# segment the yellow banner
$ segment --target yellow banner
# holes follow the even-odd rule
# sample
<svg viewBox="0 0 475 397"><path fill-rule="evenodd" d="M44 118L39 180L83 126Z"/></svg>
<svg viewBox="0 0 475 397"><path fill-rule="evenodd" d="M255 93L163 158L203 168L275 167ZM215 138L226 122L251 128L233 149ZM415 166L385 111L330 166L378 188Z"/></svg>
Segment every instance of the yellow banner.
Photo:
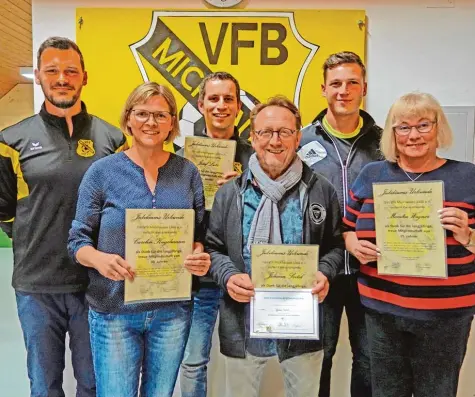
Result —
<svg viewBox="0 0 475 397"><path fill-rule="evenodd" d="M83 53L89 80L82 96L90 112L116 125L128 94L143 81L155 81L170 86L175 94L179 110L181 136L175 142L175 148L184 146L184 137L204 128L204 122L197 108L198 88L200 82L206 74L217 71L228 71L240 81L243 106L236 123L242 136L249 137L249 112L257 101L262 101L277 94L285 95L294 101L302 112L304 125L312 121L318 112L327 106L320 92L323 80L322 63L332 53L345 50L355 51L364 61L365 49L365 11L317 10L247 11L161 11L146 9L116 9L78 8L77 13L77 42Z"/></svg>

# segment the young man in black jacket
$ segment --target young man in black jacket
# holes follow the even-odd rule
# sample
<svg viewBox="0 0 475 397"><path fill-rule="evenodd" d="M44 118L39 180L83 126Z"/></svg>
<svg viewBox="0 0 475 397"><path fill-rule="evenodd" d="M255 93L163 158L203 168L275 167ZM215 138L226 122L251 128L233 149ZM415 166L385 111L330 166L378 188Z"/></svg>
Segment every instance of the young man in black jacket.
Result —
<svg viewBox="0 0 475 397"><path fill-rule="evenodd" d="M248 141L240 137L239 132L235 126L235 122L241 107L239 82L235 77L226 72L215 72L206 76L201 82L198 99L199 110L203 115L205 122L205 128L199 136L214 139L236 140L236 149L234 161L234 170L225 174L217 183L221 185L234 177L239 175L247 168L249 159L254 150ZM180 373L180 384L182 397L207 397L207 365L210 359L212 337L218 314L219 298L221 293L219 287L208 277L200 277L200 286L194 297L192 324ZM185 151L182 147L176 154L183 156ZM206 223L209 218L208 210L205 216Z"/></svg>
<svg viewBox="0 0 475 397"><path fill-rule="evenodd" d="M250 246L256 243L279 244L316 244L320 245L319 258L319 268L314 283L313 294L317 294L320 301L325 299L331 282L343 261L343 249L341 231L341 216L336 191L326 179L312 172L296 154L301 135L301 119L298 109L287 98L277 97L256 106L251 113L251 136L255 154L250 157L248 170L219 189L215 197L205 244L212 260L210 274L224 292L220 302L220 324L219 331L221 352L226 356L226 376L227 392L230 397L258 397L260 381L265 365L271 357L277 357L281 363L287 395L302 397L314 395L318 389L321 365L323 358L322 343L318 340L286 339L254 339L249 338L250 299L255 294L251 276Z"/></svg>
<svg viewBox="0 0 475 397"><path fill-rule="evenodd" d="M310 125L303 129L299 155L313 170L327 177L337 190L341 211L345 213L349 188L363 167L369 162L381 159L379 148L381 130L369 114L359 109L367 90L365 66L357 54L350 52L340 52L330 56L323 65L324 81L322 92L328 103L328 108L321 112ZM346 251L344 261L324 305L324 358L320 383L319 397L330 397L330 387L332 360L335 353L338 340L343 309L345 309L348 320L350 342L353 355L353 362L351 380L351 397L371 397L371 381L370 366L364 314L357 287L356 273L359 268L359 262Z"/></svg>

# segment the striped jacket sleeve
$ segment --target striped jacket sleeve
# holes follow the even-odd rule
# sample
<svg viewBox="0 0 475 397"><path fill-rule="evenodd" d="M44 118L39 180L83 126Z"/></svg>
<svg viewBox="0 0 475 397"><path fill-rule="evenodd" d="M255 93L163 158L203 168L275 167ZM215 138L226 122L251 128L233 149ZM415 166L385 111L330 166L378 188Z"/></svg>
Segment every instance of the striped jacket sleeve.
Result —
<svg viewBox="0 0 475 397"><path fill-rule="evenodd" d="M7 145L1 132L0 133L0 228L11 238L12 224L13 218L15 217L17 197L17 179L14 165L16 152Z"/></svg>
<svg viewBox="0 0 475 397"><path fill-rule="evenodd" d="M355 231L356 227L356 223L360 214L363 204L365 200L365 180L364 169L354 182L349 191L348 198L345 210L345 215L343 219L343 231L346 232Z"/></svg>

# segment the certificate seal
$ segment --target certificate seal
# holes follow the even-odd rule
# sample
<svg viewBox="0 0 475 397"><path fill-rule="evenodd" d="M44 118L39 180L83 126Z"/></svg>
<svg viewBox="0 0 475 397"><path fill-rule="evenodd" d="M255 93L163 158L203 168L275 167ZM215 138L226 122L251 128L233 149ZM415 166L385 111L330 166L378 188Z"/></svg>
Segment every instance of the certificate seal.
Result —
<svg viewBox="0 0 475 397"><path fill-rule="evenodd" d="M310 217L313 223L317 224L318 225L322 223L325 220L326 216L326 209L321 204L317 203L312 203L310 206Z"/></svg>

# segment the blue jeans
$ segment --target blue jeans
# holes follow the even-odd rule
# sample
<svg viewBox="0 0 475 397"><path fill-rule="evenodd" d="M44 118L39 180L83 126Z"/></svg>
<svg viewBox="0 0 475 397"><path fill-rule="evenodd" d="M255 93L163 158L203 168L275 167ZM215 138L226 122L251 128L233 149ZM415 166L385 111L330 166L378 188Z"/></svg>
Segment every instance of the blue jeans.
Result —
<svg viewBox="0 0 475 397"><path fill-rule="evenodd" d="M18 314L23 333L27 354L27 362L28 374L30 381L31 397L65 397L62 387L65 362L65 344L66 332L69 333L72 364L77 384L76 397L91 397L96 396L96 392L94 374L90 348L88 323L87 319L88 307L83 293L52 294L34 293L25 293L16 291L16 297Z"/></svg>
<svg viewBox="0 0 475 397"><path fill-rule="evenodd" d="M350 275L339 275L332 284L328 295L323 304L323 334L324 356L320 381L319 397L330 397L330 390L332 361L335 354L338 342L343 309L345 310L348 321L348 332L353 358L350 391L351 397L371 397L371 369L365 319L365 311L360 301L360 297L357 285L357 274Z"/></svg>
<svg viewBox="0 0 475 397"><path fill-rule="evenodd" d="M427 321L410 319L387 314L380 314L369 311L366 316L369 343L371 356L373 397L456 397L460 370L465 356L473 316L457 318L450 317Z"/></svg>
<svg viewBox="0 0 475 397"><path fill-rule="evenodd" d="M180 383L181 392L182 397L206 397L207 393L207 365L210 359L211 344L213 332L218 314L219 302L221 292L219 287L210 287L206 286L199 289L194 298L194 304L192 322L191 328L186 348L184 359L181 366Z"/></svg>
<svg viewBox="0 0 475 397"><path fill-rule="evenodd" d="M153 311L125 314L110 314L97 312L91 309L89 313L90 332L92 353L96 378L98 397L137 397L140 379L140 397L163 397L172 396L190 327L192 304L191 300L186 302L164 302L162 307Z"/></svg>

